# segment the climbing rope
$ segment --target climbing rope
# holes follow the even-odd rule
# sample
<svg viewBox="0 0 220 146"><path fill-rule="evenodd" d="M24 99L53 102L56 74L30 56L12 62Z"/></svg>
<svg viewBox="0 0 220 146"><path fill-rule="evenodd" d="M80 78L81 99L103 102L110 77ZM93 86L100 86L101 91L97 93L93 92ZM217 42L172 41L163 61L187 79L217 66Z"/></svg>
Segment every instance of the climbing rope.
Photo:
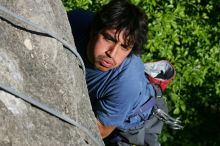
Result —
<svg viewBox="0 0 220 146"><path fill-rule="evenodd" d="M57 111L52 108L48 107L47 105L36 100L30 96L28 96L11 88L0 84L0 90L2 90L15 96L18 97L27 102L44 111L64 121L72 125L77 127L83 131L94 141L100 146L104 145L100 143L92 134L89 130L78 123L74 120L70 118L66 115Z"/></svg>
<svg viewBox="0 0 220 146"><path fill-rule="evenodd" d="M22 22L31 26L36 29L42 31L40 32L48 35L53 38L54 38L63 44L64 48L68 49L68 50L76 56L79 60L81 64L82 69L85 75L85 66L83 61L81 57L78 52L77 53L76 47L74 47L69 44L55 33L51 32L44 28L40 27L40 25L33 22L29 20L27 20L27 19L12 12L6 8L0 5L0 10L5 13L16 19L21 21ZM3 19L5 19L11 22L11 21L6 18Z"/></svg>
<svg viewBox="0 0 220 146"><path fill-rule="evenodd" d="M77 127L84 132L99 146L103 146L104 144L99 141L89 130L78 123L74 120L70 118L66 115L57 111L52 108L48 107L47 105L36 100L30 96L28 96L20 92L16 91L9 87L0 84L0 90L2 90L8 93L20 98L25 101L46 112L64 121L65 122ZM36 29L40 30L41 32L46 34L54 38L63 44L63 46L67 48L70 51L78 58L81 63L82 68L85 75L85 66L82 59L76 50L76 48L69 45L66 41L62 39L56 34L47 30L32 22L23 17L19 16L16 14L10 11L6 8L0 5L0 11L1 11L24 23L30 25ZM3 18L5 19L11 22L9 19ZM4 18L3 17L4 16L0 16L0 17Z"/></svg>

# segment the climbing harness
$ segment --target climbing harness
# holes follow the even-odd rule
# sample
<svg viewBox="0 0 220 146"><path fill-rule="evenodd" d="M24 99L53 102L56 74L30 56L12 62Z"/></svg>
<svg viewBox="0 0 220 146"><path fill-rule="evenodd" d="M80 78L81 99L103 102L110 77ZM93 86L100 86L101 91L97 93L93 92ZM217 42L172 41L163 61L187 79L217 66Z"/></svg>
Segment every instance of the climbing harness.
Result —
<svg viewBox="0 0 220 146"><path fill-rule="evenodd" d="M144 103L141 107L130 116L128 117L130 118L134 117L138 115L139 116L144 120L148 120L147 119L145 119L149 117L144 117L143 112L147 111L154 107L154 106L156 103L156 98L154 97L150 97L150 99Z"/></svg>
<svg viewBox="0 0 220 146"><path fill-rule="evenodd" d="M163 92L174 77L176 73L174 68L169 62L165 60L160 60L162 61L153 62L149 62L144 64L145 70L145 74L148 79L153 87L155 92L155 97L149 97L151 98L147 101L136 111L128 118L131 118L137 116L141 117L141 119L146 120L147 120L148 117L144 117L143 114L145 112L152 108L153 108L152 112L153 116L157 117L160 120L169 125L169 127L176 130L185 128L181 125L181 122L179 118L173 118L157 106L157 102L158 98L164 98L163 96Z"/></svg>
<svg viewBox="0 0 220 146"><path fill-rule="evenodd" d="M100 146L104 146L104 143L101 143L89 130L78 123L77 122L66 115L57 111L52 108L48 107L47 105L36 100L30 96L28 96L9 87L0 84L0 90L2 90L17 97L18 97L34 106L64 121L65 122L77 127L88 135L96 144ZM66 48L78 58L81 64L84 73L85 75L85 66L82 59L76 50L76 48L70 45L56 34L45 29L21 16L19 16L16 14L10 11L6 8L0 5L0 11L1 11L20 21L29 25L36 29L40 30L42 34L43 33L44 33L54 38L63 44L64 48L66 47ZM3 19L5 19L11 22L11 21L5 18ZM3 16L0 16L1 17L3 18Z"/></svg>

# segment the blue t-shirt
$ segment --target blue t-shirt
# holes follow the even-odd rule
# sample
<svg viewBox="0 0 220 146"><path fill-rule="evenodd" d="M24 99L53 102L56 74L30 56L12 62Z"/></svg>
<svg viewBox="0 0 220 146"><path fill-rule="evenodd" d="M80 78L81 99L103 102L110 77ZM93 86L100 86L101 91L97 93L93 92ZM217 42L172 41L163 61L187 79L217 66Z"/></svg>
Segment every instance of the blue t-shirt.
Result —
<svg viewBox="0 0 220 146"><path fill-rule="evenodd" d="M133 54L128 57L116 68L106 72L101 71L95 68L89 63L85 54L86 50L86 46L88 41L88 29L94 15L93 13L86 11L80 10L76 10L68 14L72 29L75 41L76 46L84 61L86 68L86 80L88 88L90 98L94 112L98 120L102 123L107 126L116 126L117 128L126 130L138 126L144 122L142 118L138 115L130 118L150 97L154 96L154 92L153 88L149 82L146 78L144 72L144 65L140 58ZM143 113L145 117L148 117L151 111L151 109ZM87 25L83 25L80 23L85 23L85 21Z"/></svg>

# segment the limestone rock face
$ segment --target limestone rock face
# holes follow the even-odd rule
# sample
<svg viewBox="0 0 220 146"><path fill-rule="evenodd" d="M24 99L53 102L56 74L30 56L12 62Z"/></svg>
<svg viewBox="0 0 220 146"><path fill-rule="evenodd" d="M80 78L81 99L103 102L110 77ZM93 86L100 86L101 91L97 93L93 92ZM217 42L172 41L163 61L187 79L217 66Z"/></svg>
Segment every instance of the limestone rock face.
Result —
<svg viewBox="0 0 220 146"><path fill-rule="evenodd" d="M84 75L77 57L63 46L60 42L53 38L36 32L40 32L32 27L17 20L1 11L0 12L0 84L12 88L17 91L29 96L36 100L41 102L73 119L88 129L100 143L102 143L95 125L95 118L90 103ZM0 146L89 146L98 145L90 136L77 127L67 123L43 111L15 96L5 91L0 89ZM74 42L69 23L63 6L61 0L0 0L0 5L5 7L18 15L26 18L51 32L56 33L74 47Z"/></svg>

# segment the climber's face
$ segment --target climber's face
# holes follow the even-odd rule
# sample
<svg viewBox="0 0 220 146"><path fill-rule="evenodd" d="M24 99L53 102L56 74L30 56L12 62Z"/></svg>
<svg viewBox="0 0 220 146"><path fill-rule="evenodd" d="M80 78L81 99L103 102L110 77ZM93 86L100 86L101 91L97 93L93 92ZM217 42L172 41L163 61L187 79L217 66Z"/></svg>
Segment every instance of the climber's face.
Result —
<svg viewBox="0 0 220 146"><path fill-rule="evenodd" d="M133 45L131 46L126 46L127 40L125 40L125 30L123 30L119 33L116 32L116 29L107 29L98 33L94 38L90 39L89 44L87 48L87 55L90 62L98 69L102 71L108 71L119 66L131 52Z"/></svg>

